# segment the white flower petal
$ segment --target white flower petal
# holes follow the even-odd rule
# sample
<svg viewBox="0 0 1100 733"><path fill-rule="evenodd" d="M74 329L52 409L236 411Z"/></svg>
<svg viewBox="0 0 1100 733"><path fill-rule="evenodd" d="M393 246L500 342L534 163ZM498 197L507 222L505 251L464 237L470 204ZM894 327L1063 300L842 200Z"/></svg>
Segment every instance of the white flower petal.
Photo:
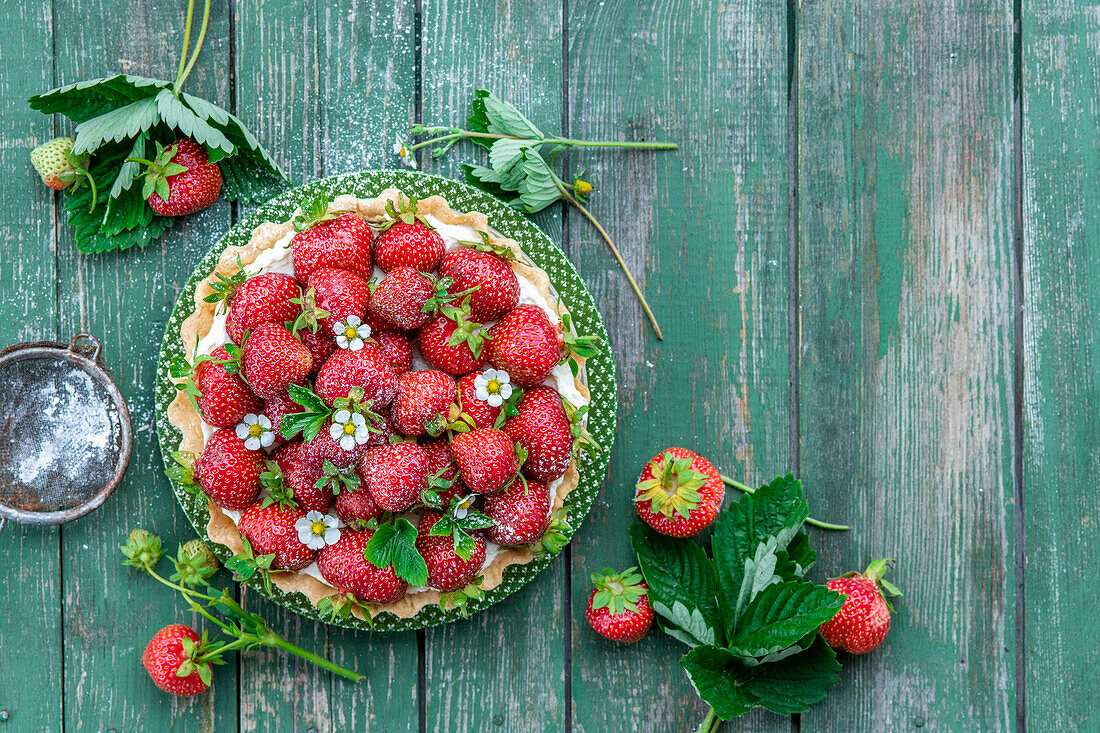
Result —
<svg viewBox="0 0 1100 733"><path fill-rule="evenodd" d="M246 449L253 451L259 450L261 446L261 441L259 437L253 436L249 436L244 442Z"/></svg>
<svg viewBox="0 0 1100 733"><path fill-rule="evenodd" d="M324 537L319 535L313 535L311 534L308 540L303 543L310 549L315 550L322 549L326 544Z"/></svg>
<svg viewBox="0 0 1100 733"><path fill-rule="evenodd" d="M503 403L503 397L499 394L489 394L485 400L487 404L491 407L500 407Z"/></svg>
<svg viewBox="0 0 1100 733"><path fill-rule="evenodd" d="M357 427L366 425L366 421L364 416L360 413L355 413L351 415L351 422Z"/></svg>
<svg viewBox="0 0 1100 733"><path fill-rule="evenodd" d="M323 534L322 539L323 543L327 545L335 544L340 538L340 530L335 527L327 527Z"/></svg>
<svg viewBox="0 0 1100 733"><path fill-rule="evenodd" d="M456 507L453 513L453 516L458 519L464 519L467 515L467 509L461 505Z"/></svg>
<svg viewBox="0 0 1100 733"><path fill-rule="evenodd" d="M273 443L275 439L274 433L270 431L265 431L259 438L260 445L265 448L270 447Z"/></svg>
<svg viewBox="0 0 1100 733"><path fill-rule="evenodd" d="M248 414L244 416L243 421L244 424L249 426L257 424L259 420L259 415L255 414Z"/></svg>
<svg viewBox="0 0 1100 733"><path fill-rule="evenodd" d="M345 332L347 328L347 324L342 321L334 321L332 327L334 333L341 333Z"/></svg>
<svg viewBox="0 0 1100 733"><path fill-rule="evenodd" d="M323 522L327 528L334 528L338 527L339 519L335 516L326 514L324 517Z"/></svg>
<svg viewBox="0 0 1100 733"><path fill-rule="evenodd" d="M357 428L354 435L356 443L361 445L366 443L370 437L370 431L368 427L364 425Z"/></svg>
<svg viewBox="0 0 1100 733"><path fill-rule="evenodd" d="M371 334L371 327L367 324L362 324L356 330L357 334L360 338L367 339Z"/></svg>
<svg viewBox="0 0 1100 733"><path fill-rule="evenodd" d="M340 448L346 451L352 450L356 444L356 440L354 435L343 434L339 441Z"/></svg>
<svg viewBox="0 0 1100 733"><path fill-rule="evenodd" d="M235 429L235 433L238 439L245 440L249 435L249 429L247 425L242 422L237 425Z"/></svg>
<svg viewBox="0 0 1100 733"><path fill-rule="evenodd" d="M349 339L342 333L336 336L336 342L338 347L345 349L349 349Z"/></svg>
<svg viewBox="0 0 1100 733"><path fill-rule="evenodd" d="M295 526L297 530L297 535L300 542L308 547L310 542L316 537L309 528L308 526L304 529L299 529L296 524ZM301 518L298 522L302 522Z"/></svg>
<svg viewBox="0 0 1100 733"><path fill-rule="evenodd" d="M496 370L495 377L502 384L510 382L510 378L507 372L503 370Z"/></svg>
<svg viewBox="0 0 1100 733"><path fill-rule="evenodd" d="M315 510L311 510L306 514L305 519L307 519L311 526L313 522L324 521L326 516L319 511Z"/></svg>
<svg viewBox="0 0 1100 733"><path fill-rule="evenodd" d="M257 424L261 426L265 430L269 430L272 425L269 418L265 415L261 414L257 416Z"/></svg>
<svg viewBox="0 0 1100 733"><path fill-rule="evenodd" d="M294 529L300 532L304 530L309 530L312 523L307 515L298 518L294 525Z"/></svg>
<svg viewBox="0 0 1100 733"><path fill-rule="evenodd" d="M475 389L480 390L484 390L487 386L490 379L487 372L483 372L475 377L474 383Z"/></svg>
<svg viewBox="0 0 1100 733"><path fill-rule="evenodd" d="M484 385L475 385L475 397L479 400L484 401L488 400L490 396L486 386Z"/></svg>
<svg viewBox="0 0 1100 733"><path fill-rule="evenodd" d="M349 341L346 347L351 351L356 351L361 350L364 346L364 342L362 338L356 337Z"/></svg>
<svg viewBox="0 0 1100 733"><path fill-rule="evenodd" d="M362 322L358 316L354 315L350 315L346 320L346 326L349 327L356 328L360 326Z"/></svg>
<svg viewBox="0 0 1100 733"><path fill-rule="evenodd" d="M345 424L352 418L352 414L349 410L345 409L341 409L333 415L333 422L341 424Z"/></svg>
<svg viewBox="0 0 1100 733"><path fill-rule="evenodd" d="M341 426L335 423L330 425L329 431L331 439L335 441L340 440L343 434L343 430Z"/></svg>
<svg viewBox="0 0 1100 733"><path fill-rule="evenodd" d="M500 388L499 395L502 399L506 400L511 397L513 390L511 384L506 382L502 382Z"/></svg>

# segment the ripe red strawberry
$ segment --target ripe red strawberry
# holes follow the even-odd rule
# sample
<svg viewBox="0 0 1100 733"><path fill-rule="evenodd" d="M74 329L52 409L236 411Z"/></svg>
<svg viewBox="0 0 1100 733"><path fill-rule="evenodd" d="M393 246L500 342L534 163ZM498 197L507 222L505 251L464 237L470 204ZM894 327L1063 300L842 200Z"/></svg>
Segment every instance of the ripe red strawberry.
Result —
<svg viewBox="0 0 1100 733"><path fill-rule="evenodd" d="M432 310L430 303L436 290L435 285L426 275L410 267L400 266L390 271L375 288L372 293L368 309L401 329L409 330L418 328L428 320Z"/></svg>
<svg viewBox="0 0 1100 733"><path fill-rule="evenodd" d="M398 394L393 404L392 412L395 424L399 432L408 435L430 435L434 437L440 435L447 426L449 411L457 396L457 386L455 380L447 374L434 370L407 371L398 378Z"/></svg>
<svg viewBox="0 0 1100 733"><path fill-rule="evenodd" d="M338 349L321 368L317 376L315 386L317 394L330 406L339 398L346 398L353 387L362 387L365 394L362 402L371 401L372 409L376 411L392 403L398 391L397 374L377 343L367 342L361 350Z"/></svg>
<svg viewBox="0 0 1100 733"><path fill-rule="evenodd" d="M245 273L241 272L229 278L221 277L211 285L216 291L208 300L226 299L228 306L226 321L226 332L237 345L243 342L247 333L264 323L284 324L295 320L301 311L301 306L294 302L301 294L298 282L292 276L282 273L265 273L243 279Z"/></svg>
<svg viewBox="0 0 1100 733"><path fill-rule="evenodd" d="M309 292L312 291L313 303L306 306L312 305L330 314L316 319L320 329L329 334L334 334L334 324L338 322L346 323L348 316L354 316L362 320L365 315L370 298L370 289L367 281L355 274L345 270L329 268L317 269L310 275L307 285L307 295L303 298L309 301Z"/></svg>
<svg viewBox="0 0 1100 733"><path fill-rule="evenodd" d="M442 312L432 317L420 327L417 333L417 343L422 356L436 368L457 376L468 374L480 368L486 362L487 354L484 344L486 331L480 325L469 320L461 309L453 309L449 306L443 306Z"/></svg>
<svg viewBox="0 0 1100 733"><path fill-rule="evenodd" d="M370 327L372 336L373 335L388 331L392 331L404 334L404 329L400 329L397 325L387 320L368 307L364 322Z"/></svg>
<svg viewBox="0 0 1100 733"><path fill-rule="evenodd" d="M264 323L255 328L245 342L242 355L242 362L245 379L254 392L265 399L278 396L287 390L288 385L300 382L307 377L312 366L312 357L308 349L280 323Z"/></svg>
<svg viewBox="0 0 1100 733"><path fill-rule="evenodd" d="M226 509L244 511L255 501L260 488L259 477L264 468L260 452L248 450L232 429L219 429L212 434L194 465L194 476L205 493L217 504Z"/></svg>
<svg viewBox="0 0 1100 733"><path fill-rule="evenodd" d="M284 483L293 493L293 499L304 512L317 511L327 514L333 503L332 489L327 486L317 487L317 482L323 475L321 465L309 460L306 445L300 440L286 445L275 453L274 457L282 473Z"/></svg>
<svg viewBox="0 0 1100 733"><path fill-rule="evenodd" d="M458 383L460 402L462 411L472 419L476 428L493 427L504 406L491 407L486 400L477 399L475 382L480 372L474 372L461 378Z"/></svg>
<svg viewBox="0 0 1100 733"><path fill-rule="evenodd" d="M382 511L368 489L361 484L360 488L342 491L336 496L335 503L336 513L340 520L354 530L361 530L366 529L366 523L371 519L379 516Z"/></svg>
<svg viewBox="0 0 1100 733"><path fill-rule="evenodd" d="M557 364L563 361L567 354L561 332L558 327L551 324L545 312L537 305L520 305L511 311L489 330L488 360L495 368L505 370L510 376L513 383L522 387L532 387L542 383Z"/></svg>
<svg viewBox="0 0 1100 733"><path fill-rule="evenodd" d="M155 213L164 216L182 216L207 208L218 198L223 182L222 174L217 164L210 163L205 148L190 139L182 138L166 148L157 143L157 155L153 161L135 158L131 160L147 165L146 179L142 194Z"/></svg>
<svg viewBox="0 0 1100 733"><path fill-rule="evenodd" d="M507 261L494 254L464 247L457 247L447 252L440 264L441 277L450 278L454 283L447 289L453 294L476 288L469 296L470 319L482 323L500 318L518 305L519 293L518 279Z"/></svg>
<svg viewBox="0 0 1100 733"><path fill-rule="evenodd" d="M506 422L503 429L515 442L527 451L527 457L522 467L524 475L544 483L549 483L563 476L572 458L573 442L572 427L564 409L561 396L556 390L546 386L539 386L525 392L520 402L517 415Z"/></svg>
<svg viewBox="0 0 1100 733"><path fill-rule="evenodd" d="M409 339L397 331L389 330L376 333L372 332L372 336L378 343L387 359L393 367L395 372L399 375L411 369L412 351Z"/></svg>
<svg viewBox="0 0 1100 733"><path fill-rule="evenodd" d="M827 582L827 587L846 596L844 604L834 617L820 627L821 635L830 646L841 649L853 654L863 654L875 649L883 642L890 628L890 617L892 609L884 594L900 595L900 591L882 577L892 564L894 560L880 559L872 561L864 573L850 573Z"/></svg>
<svg viewBox="0 0 1100 733"><path fill-rule="evenodd" d="M316 333L308 329L299 330L297 337L309 351L313 361L310 374L316 376L322 367L337 349L337 344L331 332L327 332L319 328Z"/></svg>
<svg viewBox="0 0 1100 733"><path fill-rule="evenodd" d="M443 438L425 441L422 445L428 454L429 458L429 489L433 490L438 498L440 507L448 507L454 498L467 496L470 492L458 474L458 470L453 460L449 442Z"/></svg>
<svg viewBox="0 0 1100 733"><path fill-rule="evenodd" d="M237 528L243 536L248 539L256 556L270 554L275 554L271 567L278 570L299 570L308 566L314 559L316 553L301 542L295 527L295 522L306 515L306 511L299 508L290 508L274 503L264 507L262 502L258 501L242 513Z"/></svg>
<svg viewBox="0 0 1100 733"><path fill-rule="evenodd" d="M437 268L445 251L445 245L440 235L423 218L416 215L416 203L402 197L396 205L391 201L387 206L387 213L393 218L382 225L383 230L375 242L374 251L376 266L387 272L399 266L411 267L429 273Z"/></svg>
<svg viewBox="0 0 1100 733"><path fill-rule="evenodd" d="M483 428L464 433L455 434L451 441L451 449L454 460L467 487L476 493L487 494L497 491L516 476L519 466L512 439L502 431L491 428Z"/></svg>
<svg viewBox="0 0 1100 733"><path fill-rule="evenodd" d="M595 588L590 596L586 610L586 618L590 626L599 634L614 641L633 642L640 640L649 630L655 617L648 601L648 587L633 566L620 574L609 568L601 574L592 574L591 578Z"/></svg>
<svg viewBox="0 0 1100 733"><path fill-rule="evenodd" d="M87 172L88 156L73 156L71 152L75 140L67 137L59 137L39 145L32 150L31 156L32 165L49 188L57 190L64 189L74 182L90 176Z"/></svg>
<svg viewBox="0 0 1100 733"><path fill-rule="evenodd" d="M282 420L286 415L302 413L306 408L295 402L284 392L267 399L264 404L263 413L270 421L275 438L275 445L282 445L287 442L280 433Z"/></svg>
<svg viewBox="0 0 1100 733"><path fill-rule="evenodd" d="M547 487L543 484L533 481L522 482L517 480L509 486L484 498L483 512L495 521L495 525L488 530L488 539L498 544L506 546L525 544L533 542L545 534L550 525L550 513L551 501Z"/></svg>
<svg viewBox="0 0 1100 733"><path fill-rule="evenodd" d="M405 442L392 445L385 445L372 448L365 454L357 469L363 486L368 488L377 505L384 511L404 511L414 504L428 485L429 467L428 455L424 448L414 443Z"/></svg>
<svg viewBox="0 0 1100 733"><path fill-rule="evenodd" d="M452 536L432 536L428 534L433 526L443 517L442 513L435 511L426 511L420 519L415 546L426 562L429 576L427 586L444 592L453 591L464 587L477 576L485 559L486 547L484 541L478 537L474 536L474 548L468 559L464 561L455 549L455 543Z"/></svg>
<svg viewBox="0 0 1100 733"><path fill-rule="evenodd" d="M323 578L343 593L351 592L363 601L388 603L401 599L405 594L408 584L397 577L392 565L380 570L366 559L364 553L367 544L374 533L370 530L352 531L345 528L337 542L320 550L317 559L318 568Z"/></svg>
<svg viewBox="0 0 1100 733"><path fill-rule="evenodd" d="M191 378L195 387L199 393L195 396L203 421L212 426L225 428L233 427L243 419L245 415L257 413L263 408L263 402L251 391L238 374L229 372L224 365L216 363L222 361L229 361L231 358L224 347L219 347L211 353L209 360L203 360L193 369Z"/></svg>
<svg viewBox="0 0 1100 733"><path fill-rule="evenodd" d="M174 695L184 697L200 694L209 687L212 671L210 661L195 661L202 650L202 639L194 630L184 624L171 624L158 631L149 641L143 652L142 661L144 667L158 688Z"/></svg>
<svg viewBox="0 0 1100 733"><path fill-rule="evenodd" d="M708 460L686 449L673 447L656 456L645 465L636 485L635 507L641 519L658 532L675 537L686 537L696 534L714 521L726 490L718 472Z"/></svg>
<svg viewBox="0 0 1100 733"><path fill-rule="evenodd" d="M298 279L306 283L314 271L323 268L338 268L346 270L364 279L370 279L372 272L372 260L371 247L373 235L366 221L357 215L348 213L327 214L328 202L321 197L307 205L308 210L295 220L296 233L292 241L294 270Z"/></svg>

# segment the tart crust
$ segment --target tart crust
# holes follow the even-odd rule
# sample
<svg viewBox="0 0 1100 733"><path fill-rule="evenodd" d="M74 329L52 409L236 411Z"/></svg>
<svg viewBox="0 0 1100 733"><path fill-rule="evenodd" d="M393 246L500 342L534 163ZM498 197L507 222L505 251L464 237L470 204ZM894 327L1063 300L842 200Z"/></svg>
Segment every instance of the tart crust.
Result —
<svg viewBox="0 0 1100 733"><path fill-rule="evenodd" d="M254 229L248 243L243 246L226 248L213 272L197 286L194 298L194 311L181 325L179 335L187 354L193 353L197 342L211 329L217 304L205 302L205 298L214 292L210 285L218 272L228 277L238 270L238 260L246 266L294 229L290 220L282 223L266 222ZM417 202L417 214L432 215L445 224L464 225L488 234L492 243L509 247L518 257L511 263L516 275L529 281L560 316L568 312L552 290L547 273L526 259L518 243L501 236L489 228L487 216L478 212L465 213L454 211L443 197L436 195ZM205 446L201 418L181 391L169 406L167 413L169 420L182 434L179 450L200 454ZM405 194L396 188L388 188L375 198L361 199L348 195L340 195L330 204L329 211L349 211L358 214L371 223L379 223L386 219L385 205ZM284 592L301 592L315 607L322 598L334 595L335 589L302 572L278 572L271 575L272 582ZM234 521L214 501L209 501L208 535L211 540L223 545L235 554L244 549ZM502 583L504 569L510 565L529 563L535 557L524 547L503 548L482 571L483 581L479 586L486 591ZM409 619L427 605L438 605L440 593L428 588L389 604L368 604L369 612L372 616L384 611ZM579 473L575 458L570 463L552 499L552 511L562 507L566 496L579 484ZM579 377L574 380L577 390L587 398L591 398L588 390ZM361 619L365 617L358 606L352 612Z"/></svg>

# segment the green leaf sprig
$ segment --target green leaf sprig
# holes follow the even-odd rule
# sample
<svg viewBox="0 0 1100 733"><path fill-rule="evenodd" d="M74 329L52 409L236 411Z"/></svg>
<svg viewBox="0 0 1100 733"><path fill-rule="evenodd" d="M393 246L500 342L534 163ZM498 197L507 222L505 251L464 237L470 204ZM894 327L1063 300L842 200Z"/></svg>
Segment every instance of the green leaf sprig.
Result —
<svg viewBox="0 0 1100 733"><path fill-rule="evenodd" d="M708 548L687 540L663 536L638 523L629 532L639 568L649 587L649 599L661 630L691 648L679 661L702 700L712 706L698 731L713 731L722 720L730 720L760 706L782 715L808 711L810 705L824 699L828 688L838 681L840 667L834 652L817 633L821 624L831 619L843 605L845 596L803 578L816 558L804 528L809 512L800 481L789 474L744 495L717 516Z"/></svg>
<svg viewBox="0 0 1100 733"><path fill-rule="evenodd" d="M223 179L222 191L228 199L250 204L265 201L286 188L287 179L281 169L239 118L213 103L182 91L182 87L195 65L206 34L211 2L205 0L200 31L194 47L190 47L195 0L189 0L183 41L177 75L173 82L128 74L85 80L29 97L30 108L48 114L62 114L77 124L72 154L87 162L86 174L106 196L98 196L94 186L67 188L64 206L78 249L86 254L148 245L174 223L175 217L156 216L145 200L157 185L155 178L149 178L145 188L137 184L142 178L142 160L151 160L182 135L205 147L210 163L218 163ZM166 163L165 176L179 170Z"/></svg>
<svg viewBox="0 0 1100 733"><path fill-rule="evenodd" d="M467 140L488 150L488 166L465 164L463 168L468 183L508 201L510 205L527 214L535 213L560 200L566 201L580 212L594 227L607 244L622 269L659 339L664 338L655 316L610 235L585 205L593 186L576 175L569 184L554 171L554 164L559 154L569 148L677 149L677 144L660 142L590 141L546 135L514 106L488 91L478 89L471 103L472 111L466 127L412 125L410 136L427 138L408 146L399 138L395 151L407 164L416 167L412 152L419 148L430 148L434 157L440 157L461 141ZM543 150L548 149L549 158L545 157Z"/></svg>
<svg viewBox="0 0 1100 733"><path fill-rule="evenodd" d="M202 643L188 655L193 663L207 662L217 664L224 663L223 656L228 651L270 646L295 655L354 682L366 679L363 675L334 663L293 644L275 633L261 616L244 610L225 589L217 593L208 580L217 572L218 564L212 552L201 541L193 540L180 547L175 557L168 556L176 571L168 580L157 572L156 567L165 556L161 538L145 530L137 529L131 532L125 545L120 548L125 557L121 564L137 568L180 594L191 610L219 628L229 640L220 644L208 642L204 631Z"/></svg>

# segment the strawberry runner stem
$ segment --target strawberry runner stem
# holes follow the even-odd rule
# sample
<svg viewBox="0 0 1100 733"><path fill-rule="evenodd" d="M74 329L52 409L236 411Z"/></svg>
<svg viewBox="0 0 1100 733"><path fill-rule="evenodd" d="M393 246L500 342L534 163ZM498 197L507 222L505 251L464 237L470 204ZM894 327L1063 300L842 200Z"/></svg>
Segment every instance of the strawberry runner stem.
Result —
<svg viewBox="0 0 1100 733"><path fill-rule="evenodd" d="M549 144L579 147L604 147L627 148L656 149L677 149L678 144L660 142L656 143L620 141L589 141L564 138L531 139L532 148ZM529 139L517 136L489 133L483 133L453 128L426 128L425 132L449 130L451 133L426 140L419 143L407 146L408 151L444 142L455 141L472 138L497 140L498 139Z"/></svg>
<svg viewBox="0 0 1100 733"><path fill-rule="evenodd" d="M173 85L173 93L178 94L184 82L191 72L196 62L204 40L208 26L211 4L211 0L205 0L204 5L202 22L196 44L188 59L189 46L194 6L194 0L189 0L185 28L183 47L181 51L177 75L176 79Z"/></svg>
<svg viewBox="0 0 1100 733"><path fill-rule="evenodd" d="M706 716L704 719L696 729L696 733L713 733L717 731L723 721L717 717L715 710L711 707L709 708Z"/></svg>
<svg viewBox="0 0 1100 733"><path fill-rule="evenodd" d="M806 523L824 530L839 531L846 531L851 528L847 525L833 524L820 521L811 517L807 517ZM720 474L720 477L725 484L745 493L752 494L757 490L726 475Z"/></svg>

